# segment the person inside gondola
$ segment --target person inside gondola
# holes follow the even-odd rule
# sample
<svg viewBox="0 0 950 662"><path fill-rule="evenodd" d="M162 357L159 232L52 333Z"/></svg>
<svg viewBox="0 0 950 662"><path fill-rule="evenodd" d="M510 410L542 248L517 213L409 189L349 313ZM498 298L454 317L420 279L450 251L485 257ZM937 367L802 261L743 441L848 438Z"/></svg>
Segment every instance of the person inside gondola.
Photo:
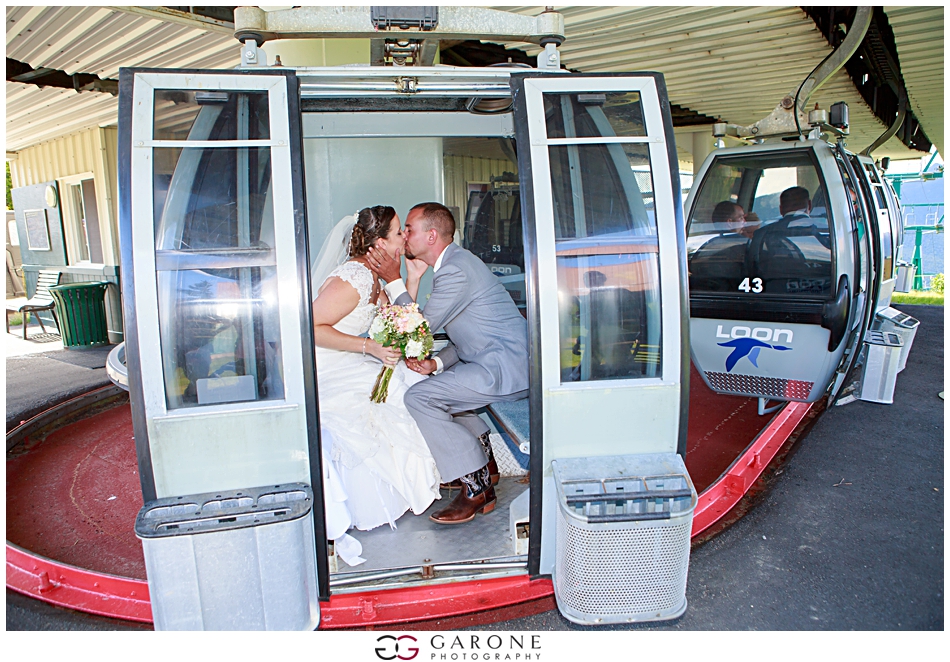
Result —
<svg viewBox="0 0 950 662"><path fill-rule="evenodd" d="M746 214L742 206L727 199L715 205L710 219L715 225L716 231L722 231L724 225L728 231L713 237L692 255L689 260L689 287L696 291L718 292L735 291L743 280L749 276L746 267L746 257L751 238L760 225L759 218L754 214Z"/></svg>
<svg viewBox="0 0 950 662"><path fill-rule="evenodd" d="M814 224L811 218L812 205L810 192L805 188L800 186L795 186L784 190L780 195L780 211L783 222L787 221L789 225L810 225Z"/></svg>
<svg viewBox="0 0 950 662"><path fill-rule="evenodd" d="M780 195L780 219L759 229L754 235L749 246L750 261L755 277L760 278L766 293L817 295L827 294L831 285L830 236L827 231L826 218L815 219L811 215L812 209L811 196L807 188L795 186L784 190Z"/></svg>
<svg viewBox="0 0 950 662"><path fill-rule="evenodd" d="M757 215L753 212L746 213L741 205L730 201L724 201L717 204L713 211L711 219L713 222L719 224L724 223L731 231L744 237L750 239L755 231L760 225L760 220Z"/></svg>
<svg viewBox="0 0 950 662"><path fill-rule="evenodd" d="M345 217L332 231L312 270L316 295L312 306L319 386L319 401L324 464L324 482L328 538L335 540L337 553L350 566L362 563L360 542L345 533L350 526L366 531L386 524L395 529L395 521L410 509L419 516L439 497L440 472L423 435L403 401L409 387L424 379L401 363L399 349L385 346L366 336L379 306L390 302L368 257L374 247L397 261L406 248L400 220L393 207L383 205L363 208L353 217ZM394 366L386 400L378 404L369 397L383 365Z"/></svg>

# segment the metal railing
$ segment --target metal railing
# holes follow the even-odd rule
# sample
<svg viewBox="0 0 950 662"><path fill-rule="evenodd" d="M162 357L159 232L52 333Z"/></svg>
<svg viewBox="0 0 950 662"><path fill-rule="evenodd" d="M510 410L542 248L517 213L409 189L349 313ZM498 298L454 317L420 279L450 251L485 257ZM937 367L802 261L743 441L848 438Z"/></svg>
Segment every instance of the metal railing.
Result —
<svg viewBox="0 0 950 662"><path fill-rule="evenodd" d="M943 201L938 203L911 203L902 205L904 216L904 231L915 231L915 246L912 261L916 271L912 288L916 292L924 289L923 284L924 277L935 275L924 273L922 265L922 256L921 252L922 238L925 233L943 233L944 227ZM924 224L913 224L909 222L914 215L914 208L921 208L940 209L926 215ZM911 213L906 213L909 208Z"/></svg>
<svg viewBox="0 0 950 662"><path fill-rule="evenodd" d="M915 231L915 245L912 263L915 268L915 273L912 291L924 291L924 278L936 274L928 274L923 271L921 246L923 235L927 233L942 233L944 228L944 202L908 203L901 203L904 225L904 231ZM902 184L908 182L920 182L943 178L943 171L926 172L937 157L935 152L921 173L885 174L885 178L891 183L896 194L900 199ZM911 221L917 220L915 212L917 208L933 209L934 211L925 215L924 223L920 224Z"/></svg>

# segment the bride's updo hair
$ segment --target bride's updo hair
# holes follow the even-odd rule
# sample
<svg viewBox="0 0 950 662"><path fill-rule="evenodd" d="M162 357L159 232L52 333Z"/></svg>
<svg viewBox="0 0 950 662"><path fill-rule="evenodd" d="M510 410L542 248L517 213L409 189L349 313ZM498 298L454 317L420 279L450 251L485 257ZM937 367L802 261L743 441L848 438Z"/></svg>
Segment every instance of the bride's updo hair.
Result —
<svg viewBox="0 0 950 662"><path fill-rule="evenodd" d="M378 239L388 236L392 221L396 214L395 209L390 206L379 206L363 208L358 212L356 224L354 226L349 247L349 259L364 256Z"/></svg>

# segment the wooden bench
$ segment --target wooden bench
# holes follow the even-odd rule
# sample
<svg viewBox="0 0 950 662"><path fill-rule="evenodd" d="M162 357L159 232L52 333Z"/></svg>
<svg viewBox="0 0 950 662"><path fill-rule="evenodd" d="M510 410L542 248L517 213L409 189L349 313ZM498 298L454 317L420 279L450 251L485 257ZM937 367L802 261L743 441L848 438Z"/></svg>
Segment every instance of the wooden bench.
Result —
<svg viewBox="0 0 950 662"><path fill-rule="evenodd" d="M58 285L61 278L61 272L48 270L40 270L38 276L37 287L33 297L18 306L14 304L7 304L6 315L6 332L10 333L10 314L21 313L23 325L23 339L27 340L27 332L29 313L38 313L42 311L50 311L56 321L55 305L49 288ZM39 322L43 333L47 333L41 317L37 314L36 318Z"/></svg>

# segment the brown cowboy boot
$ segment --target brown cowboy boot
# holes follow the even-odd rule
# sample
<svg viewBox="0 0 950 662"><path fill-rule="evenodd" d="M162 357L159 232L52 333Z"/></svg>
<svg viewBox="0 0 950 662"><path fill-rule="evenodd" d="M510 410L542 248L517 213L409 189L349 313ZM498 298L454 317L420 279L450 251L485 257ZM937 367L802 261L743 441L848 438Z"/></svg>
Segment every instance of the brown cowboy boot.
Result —
<svg viewBox="0 0 950 662"><path fill-rule="evenodd" d="M458 479L464 487L447 507L429 516L431 520L440 524L457 524L471 521L477 513L487 514L493 510L496 503L496 499L487 465L474 472Z"/></svg>
<svg viewBox="0 0 950 662"><path fill-rule="evenodd" d="M488 458L487 465L491 479L492 486L497 485L500 479L500 473L494 457L489 435L491 434L487 432L478 437L478 438ZM440 484L440 489L452 491L461 489L462 485L461 479L456 479L450 482Z"/></svg>

